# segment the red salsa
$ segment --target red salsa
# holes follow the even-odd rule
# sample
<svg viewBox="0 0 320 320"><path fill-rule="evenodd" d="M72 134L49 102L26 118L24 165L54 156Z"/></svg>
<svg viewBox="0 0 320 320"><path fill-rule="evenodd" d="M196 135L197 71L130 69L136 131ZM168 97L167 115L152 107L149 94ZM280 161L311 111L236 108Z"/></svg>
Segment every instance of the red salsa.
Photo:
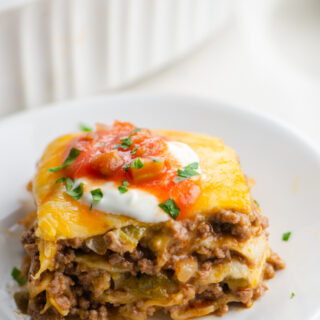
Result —
<svg viewBox="0 0 320 320"><path fill-rule="evenodd" d="M177 170L182 169L180 164L169 152L167 144L168 138L156 134L147 129L136 128L133 124L125 122L120 122L116 121L112 126L108 126L97 124L95 132L84 133L72 141L66 151L66 158L71 148L75 148L81 151L78 157L67 168L68 174L72 179L81 178L87 178L95 180L95 183L104 183L108 181L112 181L121 186L123 181L129 182L129 188L139 188L155 195L161 204L169 199L173 199L180 209L179 220L187 215L190 208L200 193L199 179L187 179L177 182L173 182L177 176Z"/></svg>

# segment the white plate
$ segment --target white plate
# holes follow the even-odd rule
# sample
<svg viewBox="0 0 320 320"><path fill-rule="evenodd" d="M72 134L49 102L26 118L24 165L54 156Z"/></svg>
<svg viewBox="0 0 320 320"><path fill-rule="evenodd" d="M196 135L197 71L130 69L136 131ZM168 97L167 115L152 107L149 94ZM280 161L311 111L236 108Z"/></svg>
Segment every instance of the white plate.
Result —
<svg viewBox="0 0 320 320"><path fill-rule="evenodd" d="M1 174L0 203L1 230L11 226L17 218L30 211L32 207L30 197L25 190L25 186L34 173L35 164L47 143L58 135L76 129L79 122L91 124L98 122L110 123L115 119L131 121L139 126L154 128L172 128L203 132L222 137L226 143L234 148L239 154L244 171L257 180L257 186L253 189L254 196L260 203L263 213L269 217L271 226L269 229L271 246L287 263L286 270L279 272L274 279L268 282L269 290L263 298L257 301L251 309L230 312L223 319L245 319L249 320L272 319L291 320L296 319L313 320L320 319L320 278L319 274L320 256L320 214L319 210L320 190L320 154L312 144L284 124L261 115L209 101L186 97L135 95L103 97L92 100L80 101L20 114L4 120L0 123L0 169ZM11 294L7 289L13 285L10 275L12 267L20 264L23 252L14 235L4 232L0 237L0 273L2 277L0 284L0 307L3 320L17 319ZM293 234L288 242L281 241L282 234L290 230ZM291 292L295 292L295 297L290 299Z"/></svg>

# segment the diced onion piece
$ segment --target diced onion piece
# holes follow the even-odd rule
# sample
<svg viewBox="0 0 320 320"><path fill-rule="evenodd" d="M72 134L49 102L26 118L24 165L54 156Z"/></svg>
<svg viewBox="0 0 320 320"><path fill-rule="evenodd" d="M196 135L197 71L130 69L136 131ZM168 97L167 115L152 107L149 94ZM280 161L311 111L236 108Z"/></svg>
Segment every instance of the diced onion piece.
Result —
<svg viewBox="0 0 320 320"><path fill-rule="evenodd" d="M29 287L29 292L30 298L34 298L35 297L42 292L46 290L49 285L49 284L52 279L52 274L48 273L47 273L42 276L41 280L31 280L33 281L31 285Z"/></svg>
<svg viewBox="0 0 320 320"><path fill-rule="evenodd" d="M123 162L123 160L121 159L117 150L111 150L97 156L93 159L91 164L93 168L94 169L103 175L107 177L112 175L116 170L122 166Z"/></svg>
<svg viewBox="0 0 320 320"><path fill-rule="evenodd" d="M198 265L196 259L192 257L188 257L183 259L182 259L177 262L176 268L175 272L178 280L181 282L187 282L195 273L198 269Z"/></svg>
<svg viewBox="0 0 320 320"><path fill-rule="evenodd" d="M142 163L143 162L144 166L138 169L136 169L131 166L130 168L130 172L132 176L132 179L137 183L153 179L159 176L162 172L164 167L164 163L163 161L159 162L154 161L151 159L141 159Z"/></svg>
<svg viewBox="0 0 320 320"><path fill-rule="evenodd" d="M106 131L110 129L110 126L100 123L96 123L95 125L96 129L97 132L102 131Z"/></svg>
<svg viewBox="0 0 320 320"><path fill-rule="evenodd" d="M51 306L52 306L57 310L60 315L64 316L68 315L71 305L70 301L65 294L61 294L57 296L51 295L47 290L46 294L47 298L47 302L45 308L39 313L44 314L47 310L46 306L50 307Z"/></svg>

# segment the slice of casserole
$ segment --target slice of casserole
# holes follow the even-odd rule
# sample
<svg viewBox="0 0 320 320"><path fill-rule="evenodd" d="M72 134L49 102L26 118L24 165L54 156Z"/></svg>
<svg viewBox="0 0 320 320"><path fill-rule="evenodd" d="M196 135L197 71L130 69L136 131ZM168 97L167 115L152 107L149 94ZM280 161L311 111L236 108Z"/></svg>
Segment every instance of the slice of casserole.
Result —
<svg viewBox="0 0 320 320"><path fill-rule="evenodd" d="M202 134L176 131L154 131L138 128L129 123L115 122L112 126L98 125L95 132L79 132L58 138L47 147L38 165L37 172L32 183L32 192L37 205L37 211L25 219L26 230L21 239L27 254L22 267L22 274L28 278L27 287L28 313L34 320L77 319L101 320L112 319L144 319L159 311L165 312L173 319L190 319L213 313L222 314L227 311L229 302L237 302L248 307L265 291L264 279L273 277L275 270L285 267L277 255L271 252L268 246L266 229L268 222L251 196L249 185L240 167L236 153L219 139Z"/></svg>

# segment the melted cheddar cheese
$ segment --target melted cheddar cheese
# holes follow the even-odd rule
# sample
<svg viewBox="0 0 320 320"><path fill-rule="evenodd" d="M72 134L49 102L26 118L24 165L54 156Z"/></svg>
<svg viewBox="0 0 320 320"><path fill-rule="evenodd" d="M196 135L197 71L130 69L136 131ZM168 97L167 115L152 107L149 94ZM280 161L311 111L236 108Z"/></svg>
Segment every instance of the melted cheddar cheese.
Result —
<svg viewBox="0 0 320 320"><path fill-rule="evenodd" d="M72 238L76 237L85 238L106 232L111 228L124 226L130 224L141 224L141 222L122 215L114 215L94 210L90 212L87 206L78 201L73 199L65 193L63 184L57 184L56 180L61 177L61 172L48 172L47 169L62 164L65 150L72 140L81 135L81 132L61 137L52 142L45 151L38 165L38 170L33 183L33 191L37 204L38 226L37 235L42 239L48 241L55 241L62 238ZM194 150L200 159L201 176L200 183L200 194L192 206L191 215L212 215L222 209L238 211L250 215L250 191L241 169L235 152L230 148L224 145L221 139L215 138L205 135L186 132L160 130L156 132L168 138L187 144Z"/></svg>
<svg viewBox="0 0 320 320"><path fill-rule="evenodd" d="M182 142L190 146L197 154L200 160L200 166L202 171L201 186L201 192L193 208L194 214L207 214L209 215L222 209L242 212L249 215L251 210L251 200L250 191L239 163L237 155L233 149L224 145L222 139L203 134L177 131L161 130L155 131L174 140Z"/></svg>

